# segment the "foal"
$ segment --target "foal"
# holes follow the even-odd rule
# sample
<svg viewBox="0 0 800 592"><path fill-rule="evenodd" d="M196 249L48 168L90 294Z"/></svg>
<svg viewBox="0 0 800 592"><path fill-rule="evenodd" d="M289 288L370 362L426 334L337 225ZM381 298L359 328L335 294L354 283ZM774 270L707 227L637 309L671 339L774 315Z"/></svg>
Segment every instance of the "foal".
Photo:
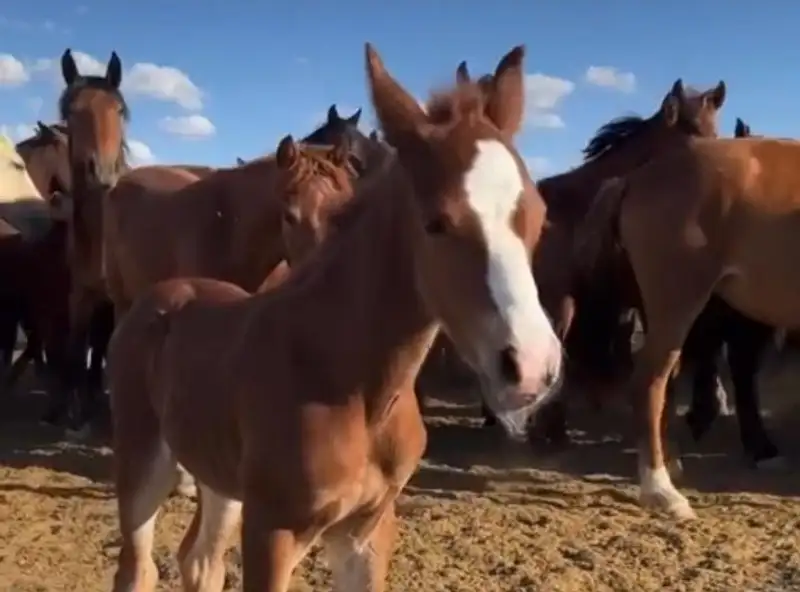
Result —
<svg viewBox="0 0 800 592"><path fill-rule="evenodd" d="M116 478L122 540L115 590L154 591L158 574L151 557L156 512L173 483L177 461L197 477L201 503L179 553L186 590L220 591L224 580L223 553L242 513L243 590L250 592L287 592L293 569L317 540L324 542L338 590L383 590L395 531L395 501L423 455L427 436L412 388L416 374L441 322L482 378L490 404L510 435L524 437L526 419L552 396L561 374L561 347L540 304L529 260L541 231L545 208L512 141L523 119L523 47L516 47L502 59L496 70L497 91L486 106L476 87L464 87L432 98L426 110L390 76L376 52L367 45L367 71L373 106L388 140L398 151L384 173L366 179L339 220L340 229L317 255L299 267L279 289L251 297L235 286L211 280L161 282L140 299L118 326L110 351L110 375L115 425Z"/></svg>

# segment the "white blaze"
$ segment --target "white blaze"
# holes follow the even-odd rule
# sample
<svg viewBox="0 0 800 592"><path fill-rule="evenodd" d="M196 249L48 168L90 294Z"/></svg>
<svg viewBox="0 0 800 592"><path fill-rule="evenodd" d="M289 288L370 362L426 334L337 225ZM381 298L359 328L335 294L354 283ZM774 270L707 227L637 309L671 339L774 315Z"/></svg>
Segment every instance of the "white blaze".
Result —
<svg viewBox="0 0 800 592"><path fill-rule="evenodd" d="M540 302L538 292L524 243L511 227L512 217L517 209L524 187L518 164L506 146L495 140L479 140L477 144L477 153L470 169L465 176L464 187L469 204L476 214L482 228L488 251L488 287L497 310L510 334L513 344L520 349L541 348L540 355L547 356L557 339Z"/></svg>

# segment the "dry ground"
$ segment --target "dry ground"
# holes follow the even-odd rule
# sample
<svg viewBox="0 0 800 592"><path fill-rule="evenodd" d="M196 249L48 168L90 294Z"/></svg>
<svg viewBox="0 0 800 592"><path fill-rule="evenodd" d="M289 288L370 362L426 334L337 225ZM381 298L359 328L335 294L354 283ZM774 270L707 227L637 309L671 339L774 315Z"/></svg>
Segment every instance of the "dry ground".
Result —
<svg viewBox="0 0 800 592"><path fill-rule="evenodd" d="M428 412L430 440L427 459L401 501L402 531L391 572L389 591L561 592L686 590L691 591L800 590L800 414L789 409L798 384L798 370L789 369L764 379L770 427L790 456L789 471L757 473L741 463L734 418L724 418L701 446L684 442L686 476L681 483L699 513L699 521L679 526L638 509L633 484L635 457L620 436L628 422L623 411L584 412L573 414L575 444L565 451L535 454L529 449L507 445L494 432L477 429L476 409L462 398L444 397L433 402ZM107 448L57 443L56 434L31 422L42 400L33 395L4 400L0 439L0 592L108 591L118 547L114 498L108 480L110 462ZM172 498L160 522L157 550L164 591L180 589L173 554L192 511L192 501ZM296 590L329 590L327 572L316 554L304 563L297 578ZM229 552L229 590L239 589L240 575L238 552Z"/></svg>

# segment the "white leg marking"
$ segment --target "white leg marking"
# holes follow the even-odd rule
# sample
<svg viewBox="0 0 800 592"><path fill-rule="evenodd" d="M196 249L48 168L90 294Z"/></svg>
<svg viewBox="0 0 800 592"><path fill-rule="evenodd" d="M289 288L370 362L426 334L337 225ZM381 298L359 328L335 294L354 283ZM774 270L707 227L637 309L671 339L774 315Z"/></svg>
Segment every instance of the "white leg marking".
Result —
<svg viewBox="0 0 800 592"><path fill-rule="evenodd" d="M375 558L375 554L370 544L360 544L352 539L334 538L325 539L325 550L329 566L333 574L334 586L334 592L371 592L373 588L371 575L372 563Z"/></svg>
<svg viewBox="0 0 800 592"><path fill-rule="evenodd" d="M156 520L160 506L167 497L175 482L175 460L168 446L163 441L155 457L150 472L146 475L130 501L130 512L126 514L128 518L122 528L129 529L132 544L137 551L137 555L145 555L149 556L152 551Z"/></svg>
<svg viewBox="0 0 800 592"><path fill-rule="evenodd" d="M223 557L229 541L241 518L242 503L220 495L204 485L199 484L201 500L201 517L194 543L185 556L181 567L185 589L200 592L222 592L225 573Z"/></svg>
<svg viewBox="0 0 800 592"><path fill-rule="evenodd" d="M640 499L643 506L654 507L665 510L676 517L682 519L689 519L694 518L695 514L690 505L688 499L681 494L672 483L669 473L664 466L652 469L640 461L639 466L640 490Z"/></svg>

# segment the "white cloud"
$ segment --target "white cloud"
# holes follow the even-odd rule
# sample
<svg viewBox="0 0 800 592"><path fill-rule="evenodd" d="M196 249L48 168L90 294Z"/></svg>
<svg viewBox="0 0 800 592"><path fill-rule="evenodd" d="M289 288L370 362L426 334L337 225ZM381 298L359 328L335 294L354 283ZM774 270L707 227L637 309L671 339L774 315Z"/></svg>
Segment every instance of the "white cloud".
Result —
<svg viewBox="0 0 800 592"><path fill-rule="evenodd" d="M525 159L525 162L531 176L537 177L551 170L552 164L548 158L539 156L532 156Z"/></svg>
<svg viewBox="0 0 800 592"><path fill-rule="evenodd" d="M28 138L35 134L35 128L29 124L17 123L19 124L8 124L0 125L0 135L5 136L15 142L18 142Z"/></svg>
<svg viewBox="0 0 800 592"><path fill-rule="evenodd" d="M534 127L551 128L558 128L563 127L564 123L560 116L553 112L558 108L563 100L575 90L575 83L568 80L539 73L525 75L526 106L526 119L528 124Z"/></svg>
<svg viewBox="0 0 800 592"><path fill-rule="evenodd" d="M211 136L216 133L216 129L213 123L207 118L197 114L181 117L165 117L159 123L159 127L168 133L186 138L197 139Z"/></svg>
<svg viewBox="0 0 800 592"><path fill-rule="evenodd" d="M191 80L187 74L176 68L149 63L136 63L123 73L123 91L128 94L142 96L162 101L173 102L188 110L200 110L203 106L203 91ZM104 75L107 68L107 60L100 60L81 51L72 51L79 73L87 75ZM50 73L59 85L63 84L59 59L39 58L32 63L31 70L38 73Z"/></svg>
<svg viewBox="0 0 800 592"><path fill-rule="evenodd" d="M155 162L156 158L149 146L140 141L131 139L128 142L129 153L134 165L140 165L149 164Z"/></svg>
<svg viewBox="0 0 800 592"><path fill-rule="evenodd" d="M527 121L532 127L552 129L556 129L563 128L565 125L563 120L560 115L550 112L533 112L527 116Z"/></svg>
<svg viewBox="0 0 800 592"><path fill-rule="evenodd" d="M614 67L606 66L590 66L585 73L585 81L596 86L614 89L622 92L629 93L634 91L636 86L636 76L631 72L623 72Z"/></svg>
<svg viewBox="0 0 800 592"><path fill-rule="evenodd" d="M150 63L136 63L123 77L123 90L127 93L145 96L156 99L176 103L188 110L200 110L203 106L202 98L204 94L185 73L176 68L168 66L162 66Z"/></svg>
<svg viewBox="0 0 800 592"><path fill-rule="evenodd" d="M22 62L10 54L0 54L0 86L18 86L28 81L30 76Z"/></svg>

